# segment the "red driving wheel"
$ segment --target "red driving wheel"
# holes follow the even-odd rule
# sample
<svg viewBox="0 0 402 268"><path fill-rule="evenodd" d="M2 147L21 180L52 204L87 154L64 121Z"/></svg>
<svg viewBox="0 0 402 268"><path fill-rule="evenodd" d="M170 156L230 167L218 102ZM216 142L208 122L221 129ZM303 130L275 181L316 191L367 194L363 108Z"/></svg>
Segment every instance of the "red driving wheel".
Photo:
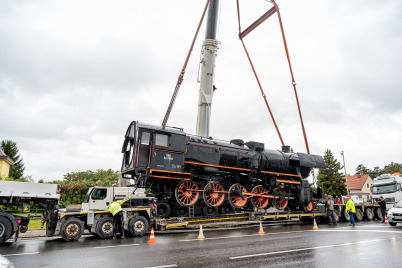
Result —
<svg viewBox="0 0 402 268"><path fill-rule="evenodd" d="M289 202L287 198L288 196L285 190L283 189L278 189L277 191L276 189L276 194L279 195L280 198L276 199L275 207L280 210L281 210L285 209L288 205Z"/></svg>
<svg viewBox="0 0 402 268"><path fill-rule="evenodd" d="M205 186L204 191L204 200L206 204L210 207L218 207L222 205L225 199L225 194L221 192L223 191L223 187L220 183L216 182L210 182Z"/></svg>
<svg viewBox="0 0 402 268"><path fill-rule="evenodd" d="M267 197L257 196L253 196L251 200L254 207L258 208L259 209L265 209L269 204L269 198ZM253 194L268 195L268 191L263 187L261 186L257 186L253 188L252 192Z"/></svg>
<svg viewBox="0 0 402 268"><path fill-rule="evenodd" d="M247 201L248 201L246 196L244 196L244 193L247 193L247 191L245 187L239 184L233 184L229 189L230 194L229 195L229 202L232 206L236 208L240 208L244 207L247 203Z"/></svg>
<svg viewBox="0 0 402 268"><path fill-rule="evenodd" d="M199 197L199 193L197 185L192 181L188 180L180 182L176 189L176 199L179 204L183 206L189 206L193 205L197 202Z"/></svg>

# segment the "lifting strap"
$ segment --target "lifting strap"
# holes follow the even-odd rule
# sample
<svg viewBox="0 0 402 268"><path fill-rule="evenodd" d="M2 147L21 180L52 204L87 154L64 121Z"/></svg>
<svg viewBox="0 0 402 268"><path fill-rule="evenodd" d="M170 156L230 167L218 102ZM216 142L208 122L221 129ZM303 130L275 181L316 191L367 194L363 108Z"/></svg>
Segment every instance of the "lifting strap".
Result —
<svg viewBox="0 0 402 268"><path fill-rule="evenodd" d="M189 50L184 64L178 78L172 97L161 126L165 127L170 115L172 109L179 90L182 83L187 65L192 51L196 40L205 15L205 14L211 0L207 0L206 4L199 23L196 32Z"/></svg>
<svg viewBox="0 0 402 268"><path fill-rule="evenodd" d="M272 119L276 128L280 139L283 146L284 144L282 138L278 129L271 111L269 107L267 102L266 97L263 91L248 53L245 47L244 43L242 39L249 33L257 27L272 15L276 12L278 16L280 26L286 54L288 62L292 80L292 85L294 89L295 96L298 108L301 125L306 147L308 155L310 152L306 134L302 117L301 110L299 102L296 88L296 84L293 73L291 65L290 58L288 50L285 36L283 26L281 19L279 8L275 1L271 0L274 6L246 29L246 30L241 33L239 0L236 0L237 4L238 19L239 27L239 37L242 43L256 78L265 101L269 111Z"/></svg>

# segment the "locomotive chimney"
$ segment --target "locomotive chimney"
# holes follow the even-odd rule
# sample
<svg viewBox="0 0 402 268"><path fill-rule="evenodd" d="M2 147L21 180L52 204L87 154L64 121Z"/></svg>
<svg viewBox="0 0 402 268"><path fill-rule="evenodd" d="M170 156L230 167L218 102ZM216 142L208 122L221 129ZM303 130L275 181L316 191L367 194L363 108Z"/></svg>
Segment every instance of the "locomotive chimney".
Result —
<svg viewBox="0 0 402 268"><path fill-rule="evenodd" d="M282 148L282 152L286 153L290 153L290 146L286 145L283 145Z"/></svg>

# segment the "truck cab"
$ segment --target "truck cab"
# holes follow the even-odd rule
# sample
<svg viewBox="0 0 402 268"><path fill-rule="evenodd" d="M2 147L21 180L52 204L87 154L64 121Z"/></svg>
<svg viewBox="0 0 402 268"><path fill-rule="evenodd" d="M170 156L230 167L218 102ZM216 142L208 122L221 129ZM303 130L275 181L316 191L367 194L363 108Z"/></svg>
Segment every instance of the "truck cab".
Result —
<svg viewBox="0 0 402 268"><path fill-rule="evenodd" d="M381 195L387 201L387 209L392 208L395 203L402 199L402 193L401 189L402 177L399 173L395 173L391 174L384 174L374 179L371 189L372 197L374 200L378 200Z"/></svg>
<svg viewBox="0 0 402 268"><path fill-rule="evenodd" d="M81 206L81 212L87 212L91 210L98 211L103 211L108 210L109 205L114 199L121 200L127 199L130 195L132 196L131 200L124 203L122 207L147 206L153 203L155 198L146 194L144 188L137 188L133 194L135 187L105 187L97 186L89 188Z"/></svg>

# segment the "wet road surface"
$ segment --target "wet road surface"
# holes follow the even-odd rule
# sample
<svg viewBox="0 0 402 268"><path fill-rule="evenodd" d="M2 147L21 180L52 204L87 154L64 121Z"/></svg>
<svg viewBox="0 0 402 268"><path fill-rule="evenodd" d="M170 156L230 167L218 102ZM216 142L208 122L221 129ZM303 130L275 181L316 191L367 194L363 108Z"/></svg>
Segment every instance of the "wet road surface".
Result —
<svg viewBox="0 0 402 268"><path fill-rule="evenodd" d="M204 231L205 240L197 240L198 233L156 234L157 244L148 244L149 236L137 238L128 237L124 240L102 240L95 237L88 237L82 238L77 242L65 242L61 239L19 241L15 243L10 242L0 247L0 254L8 258L17 267L197 267L327 267L401 267L402 259L402 225L394 227L383 224L376 222L360 223L354 228L345 223L341 223L336 226L319 225L320 230L312 230L312 224L294 225L264 226L265 235L258 234L258 227L230 230L222 230Z"/></svg>

